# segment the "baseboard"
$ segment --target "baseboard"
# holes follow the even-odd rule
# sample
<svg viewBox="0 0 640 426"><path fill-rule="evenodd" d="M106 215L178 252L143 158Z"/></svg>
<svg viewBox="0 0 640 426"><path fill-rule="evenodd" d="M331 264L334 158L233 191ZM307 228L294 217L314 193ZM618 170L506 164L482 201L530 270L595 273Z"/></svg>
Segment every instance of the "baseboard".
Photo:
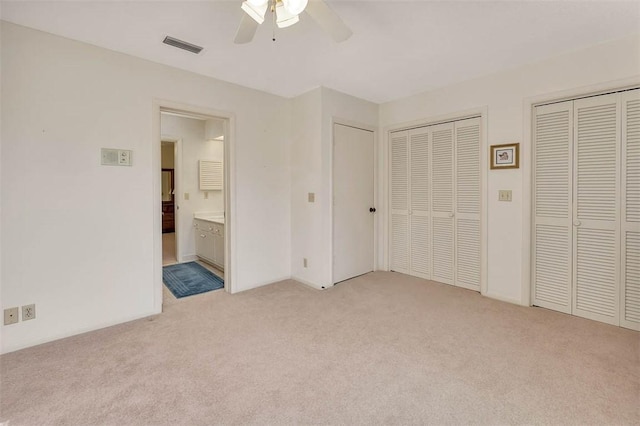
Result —
<svg viewBox="0 0 640 426"><path fill-rule="evenodd" d="M180 263L184 263L198 260L199 259L197 255L193 254L194 255L190 255L182 256L182 259Z"/></svg>
<svg viewBox="0 0 640 426"><path fill-rule="evenodd" d="M253 284L248 287L237 290L237 283L234 283L233 286L235 291L233 293L235 294L253 289L265 286L292 279L291 276L283 276L283 277Z"/></svg>
<svg viewBox="0 0 640 426"><path fill-rule="evenodd" d="M521 300L511 298L493 294L491 293L486 293L482 295L484 296L493 299L501 301L522 306L529 306L525 304L523 304Z"/></svg>
<svg viewBox="0 0 640 426"><path fill-rule="evenodd" d="M5 354L40 345L63 339L68 338L103 329L146 318L161 314L161 311L153 311L140 315L136 315L118 320L97 324L99 325L84 328L66 333L62 333L44 338L38 339L28 343L16 345L15 346L11 345L7 347L2 348L2 354Z"/></svg>
<svg viewBox="0 0 640 426"><path fill-rule="evenodd" d="M312 288L316 290L321 290L323 289L322 286L316 284L309 281L296 276L292 276L291 279L296 281L307 286Z"/></svg>

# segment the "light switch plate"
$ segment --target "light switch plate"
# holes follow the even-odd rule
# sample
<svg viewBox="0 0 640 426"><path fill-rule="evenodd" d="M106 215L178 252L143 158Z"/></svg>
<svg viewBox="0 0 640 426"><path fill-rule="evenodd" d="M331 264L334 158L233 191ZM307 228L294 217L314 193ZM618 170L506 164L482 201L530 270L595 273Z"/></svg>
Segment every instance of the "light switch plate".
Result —
<svg viewBox="0 0 640 426"><path fill-rule="evenodd" d="M508 201L508 202L512 201L512 190L499 190L499 196L498 200L501 201Z"/></svg>
<svg viewBox="0 0 640 426"><path fill-rule="evenodd" d="M132 166L132 150L121 150L117 149L101 148L101 165L120 166Z"/></svg>
<svg viewBox="0 0 640 426"><path fill-rule="evenodd" d="M313 203L315 202L315 193L308 193L308 202Z"/></svg>
<svg viewBox="0 0 640 426"><path fill-rule="evenodd" d="M119 150L118 153L119 161L119 165L124 166L131 166L132 151L128 150Z"/></svg>
<svg viewBox="0 0 640 426"><path fill-rule="evenodd" d="M188 195L190 194L185 192L184 195L184 200L189 200L190 195Z"/></svg>

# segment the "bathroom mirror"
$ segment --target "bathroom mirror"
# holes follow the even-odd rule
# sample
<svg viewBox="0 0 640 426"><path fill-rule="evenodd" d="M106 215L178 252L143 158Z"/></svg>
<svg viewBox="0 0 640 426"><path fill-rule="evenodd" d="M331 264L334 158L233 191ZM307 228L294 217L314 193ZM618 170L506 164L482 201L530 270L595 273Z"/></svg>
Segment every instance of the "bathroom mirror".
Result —
<svg viewBox="0 0 640 426"><path fill-rule="evenodd" d="M173 177L174 169L162 169L162 202L172 202L174 198L174 175Z"/></svg>

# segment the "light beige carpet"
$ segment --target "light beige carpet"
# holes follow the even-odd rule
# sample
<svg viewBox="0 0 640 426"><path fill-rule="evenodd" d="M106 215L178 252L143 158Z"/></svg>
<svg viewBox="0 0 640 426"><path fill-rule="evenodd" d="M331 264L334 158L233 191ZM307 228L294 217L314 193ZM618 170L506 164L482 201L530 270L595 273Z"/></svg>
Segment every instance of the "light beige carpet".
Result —
<svg viewBox="0 0 640 426"><path fill-rule="evenodd" d="M1 356L1 420L14 425L61 424L65 425L329 424L640 424L640 333L542 309L521 307L481 297L477 293L393 273L371 273L322 292L288 281L231 296L221 291L169 302L164 314Z"/></svg>

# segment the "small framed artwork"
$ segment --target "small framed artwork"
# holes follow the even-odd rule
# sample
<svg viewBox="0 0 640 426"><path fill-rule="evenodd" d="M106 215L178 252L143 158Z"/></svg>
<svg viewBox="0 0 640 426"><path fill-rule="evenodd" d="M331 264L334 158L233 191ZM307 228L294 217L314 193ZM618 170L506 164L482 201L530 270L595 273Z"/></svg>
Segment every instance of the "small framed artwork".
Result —
<svg viewBox="0 0 640 426"><path fill-rule="evenodd" d="M494 145L490 147L490 156L491 160L490 169L515 169L519 168L519 143L510 143L512 144Z"/></svg>

